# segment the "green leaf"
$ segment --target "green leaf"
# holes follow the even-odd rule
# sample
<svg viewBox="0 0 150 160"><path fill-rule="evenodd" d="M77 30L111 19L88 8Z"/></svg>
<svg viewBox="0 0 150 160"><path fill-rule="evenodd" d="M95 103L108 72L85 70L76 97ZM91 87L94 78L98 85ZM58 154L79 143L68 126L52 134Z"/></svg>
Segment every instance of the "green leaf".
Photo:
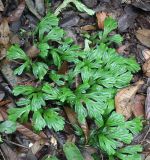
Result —
<svg viewBox="0 0 150 160"><path fill-rule="evenodd" d="M56 109L52 108L50 109L45 110L44 115L43 115L47 126L51 129L53 129L57 132L58 131L63 130L65 122L64 123L64 118L58 115L58 112L57 114Z"/></svg>
<svg viewBox="0 0 150 160"><path fill-rule="evenodd" d="M45 97L44 94L39 92L40 93L33 93L31 96L31 102L30 106L31 104L31 109L32 111L36 111L41 108L41 107L46 105L45 101Z"/></svg>
<svg viewBox="0 0 150 160"><path fill-rule="evenodd" d="M104 24L104 29L103 36L107 36L110 32L117 28L117 21L113 19L110 17L109 17L105 19Z"/></svg>
<svg viewBox="0 0 150 160"><path fill-rule="evenodd" d="M21 66L16 69L15 68L14 74L17 75L21 75L26 68L29 68L30 64L29 61L26 61L26 62L21 65Z"/></svg>
<svg viewBox="0 0 150 160"><path fill-rule="evenodd" d="M4 122L0 124L0 131L1 133L5 132L6 134L10 134L16 131L16 122L15 122L8 120L6 121L4 121Z"/></svg>
<svg viewBox="0 0 150 160"><path fill-rule="evenodd" d="M74 160L72 159L79 160L84 160L83 156L82 155L79 150L75 144L71 142L67 142L63 147L64 152L66 156L67 160Z"/></svg>
<svg viewBox="0 0 150 160"><path fill-rule="evenodd" d="M57 41L61 40L62 36L63 38L64 33L63 29L62 29L58 27L54 27L56 28L52 28L50 32L45 36L43 41L46 42L50 40L53 41Z"/></svg>
<svg viewBox="0 0 150 160"><path fill-rule="evenodd" d="M37 62L32 65L33 69L33 73L37 79L38 77L40 81L41 80L42 80L46 74L48 70L48 66L44 63L40 62Z"/></svg>
<svg viewBox="0 0 150 160"><path fill-rule="evenodd" d="M9 113L8 119L15 122L16 120L22 116L24 115L22 114L27 114L28 115L31 109L31 107L29 106L25 106L27 107L17 108L12 108L8 109L8 113Z"/></svg>
<svg viewBox="0 0 150 160"><path fill-rule="evenodd" d="M28 60L29 59L27 55L25 53L19 46L18 44L14 45L13 45L8 49L7 54L7 58L10 60L17 60L15 59Z"/></svg>
<svg viewBox="0 0 150 160"><path fill-rule="evenodd" d="M141 118L137 117L137 118L132 119L134 120L128 121L125 123L125 128L129 129L130 130L132 134L137 134L142 130L143 126Z"/></svg>
<svg viewBox="0 0 150 160"><path fill-rule="evenodd" d="M28 95L33 93L35 90L35 88L31 86L27 86L21 85L20 86L16 86L13 90L13 94L16 96L20 95L20 94L24 95Z"/></svg>
<svg viewBox="0 0 150 160"><path fill-rule="evenodd" d="M45 58L49 55L48 54L50 47L48 44L49 43L39 43L38 47L40 51L40 52L39 56L43 58Z"/></svg>
<svg viewBox="0 0 150 160"><path fill-rule="evenodd" d="M46 125L46 123L41 114L39 111L35 111L33 115L33 124L34 128L38 131L41 131Z"/></svg>
<svg viewBox="0 0 150 160"><path fill-rule="evenodd" d="M122 36L118 34L114 34L116 35L111 36L108 38L109 42L113 42L118 44L122 44L121 43L123 40Z"/></svg>
<svg viewBox="0 0 150 160"><path fill-rule="evenodd" d="M77 0L73 0L75 1L72 1L75 5L78 10L82 12L85 12L90 15L94 15L95 13L96 12L88 8L82 3Z"/></svg>
<svg viewBox="0 0 150 160"><path fill-rule="evenodd" d="M58 70L61 66L61 59L57 52L53 50L51 52L51 56L52 54L54 64L58 67Z"/></svg>
<svg viewBox="0 0 150 160"><path fill-rule="evenodd" d="M118 150L115 154L115 156L119 158L121 160L134 160L132 159L141 160L142 159L140 153L141 151L142 153L142 147L139 145L130 145L132 146L127 146Z"/></svg>
<svg viewBox="0 0 150 160"><path fill-rule="evenodd" d="M53 26L58 26L58 20L59 22L58 18L53 14L49 13L43 18L42 19L38 25L35 31L35 33L38 33L39 31L39 36L40 42L42 40L45 32L49 32Z"/></svg>
<svg viewBox="0 0 150 160"><path fill-rule="evenodd" d="M45 96L44 94L46 100L57 100L58 99L59 91L58 89L51 86L47 83L45 83L42 88L42 91L45 92Z"/></svg>

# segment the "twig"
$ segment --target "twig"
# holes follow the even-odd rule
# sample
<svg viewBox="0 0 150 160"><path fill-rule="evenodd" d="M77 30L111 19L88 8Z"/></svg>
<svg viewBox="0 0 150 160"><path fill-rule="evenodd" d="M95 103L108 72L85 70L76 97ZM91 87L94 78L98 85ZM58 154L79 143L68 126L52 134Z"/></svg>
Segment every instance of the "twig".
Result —
<svg viewBox="0 0 150 160"><path fill-rule="evenodd" d="M150 126L144 137L142 141L140 142L143 143L150 131Z"/></svg>
<svg viewBox="0 0 150 160"><path fill-rule="evenodd" d="M16 143L5 139L2 139L4 142L12 144L23 148L29 149L29 147Z"/></svg>
<svg viewBox="0 0 150 160"><path fill-rule="evenodd" d="M6 160L4 155L1 149L0 148L0 152L3 158L3 160Z"/></svg>

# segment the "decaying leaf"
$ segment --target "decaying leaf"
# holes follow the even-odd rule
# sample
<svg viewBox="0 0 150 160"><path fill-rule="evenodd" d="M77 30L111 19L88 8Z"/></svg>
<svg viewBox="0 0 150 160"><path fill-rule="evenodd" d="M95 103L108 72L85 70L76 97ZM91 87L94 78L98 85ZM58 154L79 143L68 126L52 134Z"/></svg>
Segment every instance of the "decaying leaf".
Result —
<svg viewBox="0 0 150 160"><path fill-rule="evenodd" d="M147 77L150 77L150 57L144 64L142 68L144 73Z"/></svg>
<svg viewBox="0 0 150 160"><path fill-rule="evenodd" d="M38 12L42 15L44 15L45 10L44 1L45 0L35 0L35 7L36 7Z"/></svg>
<svg viewBox="0 0 150 160"><path fill-rule="evenodd" d="M144 83L141 79L140 81L139 81L133 85L122 89L119 91L115 97L115 102L116 112L124 115L126 119L129 119L132 115L132 107L134 103L134 101L135 95L138 90Z"/></svg>
<svg viewBox="0 0 150 160"><path fill-rule="evenodd" d="M148 60L150 57L150 50L148 49L144 49L142 52L142 54L145 60Z"/></svg>
<svg viewBox="0 0 150 160"><path fill-rule="evenodd" d="M11 160L18 160L18 158L17 153L12 150L6 143L2 143L0 146L2 150L5 155L6 159Z"/></svg>
<svg viewBox="0 0 150 160"><path fill-rule="evenodd" d="M8 18L8 21L11 22L18 21L22 14L25 8L25 1L24 0L22 1L21 2L16 9L12 12Z"/></svg>
<svg viewBox="0 0 150 160"><path fill-rule="evenodd" d="M1 23L0 28L0 44L4 46L5 47L7 47L9 42L10 29L9 28L8 22L6 18L4 18Z"/></svg>
<svg viewBox="0 0 150 160"><path fill-rule="evenodd" d="M4 11L4 6L2 0L0 0L0 11Z"/></svg>
<svg viewBox="0 0 150 160"><path fill-rule="evenodd" d="M96 30L96 27L93 25L84 25L86 26L82 26L81 29L81 30L88 31Z"/></svg>
<svg viewBox="0 0 150 160"><path fill-rule="evenodd" d="M34 58L38 56L37 55L41 52L40 51L34 44L33 46L29 47L27 51L26 52L30 58Z"/></svg>
<svg viewBox="0 0 150 160"><path fill-rule="evenodd" d="M104 21L107 16L106 12L98 12L96 13L97 21L99 29L104 29Z"/></svg>
<svg viewBox="0 0 150 160"><path fill-rule="evenodd" d="M134 101L134 105L132 107L132 111L135 117L142 116L143 118L144 114L144 110L145 96L143 95L139 95L139 94L135 96Z"/></svg>
<svg viewBox="0 0 150 160"><path fill-rule="evenodd" d="M148 119L149 121L150 117L150 87L148 87L147 90L147 95L145 103L145 115L146 119Z"/></svg>
<svg viewBox="0 0 150 160"><path fill-rule="evenodd" d="M150 47L150 29L143 29L145 28L137 30L136 35L137 39L144 45L148 47Z"/></svg>

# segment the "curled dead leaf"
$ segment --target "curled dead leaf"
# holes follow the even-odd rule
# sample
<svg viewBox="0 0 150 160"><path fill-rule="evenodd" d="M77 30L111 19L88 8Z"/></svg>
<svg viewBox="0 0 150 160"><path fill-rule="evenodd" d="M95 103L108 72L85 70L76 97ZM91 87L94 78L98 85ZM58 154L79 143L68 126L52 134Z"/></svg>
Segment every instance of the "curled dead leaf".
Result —
<svg viewBox="0 0 150 160"><path fill-rule="evenodd" d="M97 21L99 29L104 29L104 21L107 16L107 13L105 12L98 12L96 13Z"/></svg>
<svg viewBox="0 0 150 160"><path fill-rule="evenodd" d="M147 77L150 77L150 57L144 64L142 68L144 73Z"/></svg>
<svg viewBox="0 0 150 160"><path fill-rule="evenodd" d="M0 44L4 46L6 48L7 48L9 41L10 30L7 19L5 18L4 18L1 23L0 26Z"/></svg>
<svg viewBox="0 0 150 160"><path fill-rule="evenodd" d="M141 80L137 82L133 85L122 89L116 94L115 98L115 102L116 112L121 114L125 116L126 120L130 118L132 115L132 106L134 105L134 101L135 95L138 90L138 89L145 83Z"/></svg>
<svg viewBox="0 0 150 160"><path fill-rule="evenodd" d="M137 39L144 45L148 47L150 47L150 29L143 29L145 28L137 30L136 35Z"/></svg>

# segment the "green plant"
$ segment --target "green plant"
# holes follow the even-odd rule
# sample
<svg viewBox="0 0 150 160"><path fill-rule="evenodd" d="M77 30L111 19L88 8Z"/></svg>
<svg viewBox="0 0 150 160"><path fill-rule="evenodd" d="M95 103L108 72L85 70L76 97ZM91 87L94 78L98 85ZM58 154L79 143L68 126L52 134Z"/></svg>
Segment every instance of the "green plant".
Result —
<svg viewBox="0 0 150 160"><path fill-rule="evenodd" d="M34 59L31 60L18 45L11 46L7 53L9 60L21 60L22 65L15 70L15 73L19 75L27 71L34 75L38 82L35 86L27 85L29 86L16 86L13 91L15 96L21 95L25 98L17 102L18 107L9 109L8 112L9 114L8 119L15 123L18 118L22 122L29 120L29 112L32 119L32 123L34 128L39 131L47 126L51 129L58 131L63 130L65 121L63 117L59 115L60 108L66 104L73 108L77 114L78 119L81 124L85 122L89 118L95 122L95 129L91 130L91 135L89 139L89 144L93 145L108 155L109 159L113 159L115 157L125 160L125 157L139 157L138 151L139 153L141 151L141 147L137 146L131 147L131 151L127 151L127 147L122 148L123 144L130 144L133 138L133 135L138 133L142 128L142 124L141 120L136 118L131 121L125 121L123 116L114 112L114 97L118 89L129 85L134 73L140 69L134 58L125 58L117 54L115 50L108 47L110 41L116 43L120 42L121 36L119 35L111 37L108 34L117 27L117 22L110 17L105 20L104 25L104 30L101 35L102 35L101 41L91 48L89 45L88 49L83 50L78 46L74 45L72 39L68 38L64 38L65 33L62 29L58 27L58 18L50 13L41 20L34 33L36 38L35 41L36 45L40 51L39 55ZM68 62L68 65L71 65L64 75L58 72L64 62ZM75 79L78 75L80 82L76 87L75 83Z"/></svg>

